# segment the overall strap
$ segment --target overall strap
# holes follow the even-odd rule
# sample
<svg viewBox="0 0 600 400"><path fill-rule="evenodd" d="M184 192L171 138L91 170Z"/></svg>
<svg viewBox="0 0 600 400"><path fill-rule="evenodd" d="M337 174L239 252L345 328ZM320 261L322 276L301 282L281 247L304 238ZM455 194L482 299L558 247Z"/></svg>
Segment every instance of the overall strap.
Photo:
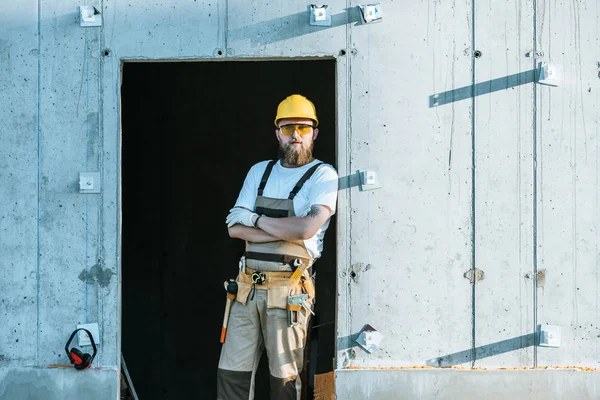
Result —
<svg viewBox="0 0 600 400"><path fill-rule="evenodd" d="M277 160L271 160L268 164L261 179L261 181L258 190L258 196L262 196L267 181L272 171L272 169Z"/></svg>
<svg viewBox="0 0 600 400"><path fill-rule="evenodd" d="M290 193L288 199L293 200L296 195L300 190L304 184L313 174L323 162L316 164L307 171L301 178Z"/></svg>

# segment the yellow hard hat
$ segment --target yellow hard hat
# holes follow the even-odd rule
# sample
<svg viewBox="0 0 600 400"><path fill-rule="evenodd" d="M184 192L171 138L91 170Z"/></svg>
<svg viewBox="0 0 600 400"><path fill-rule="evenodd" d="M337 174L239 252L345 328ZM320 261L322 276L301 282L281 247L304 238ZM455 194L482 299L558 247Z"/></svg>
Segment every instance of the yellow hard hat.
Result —
<svg viewBox="0 0 600 400"><path fill-rule="evenodd" d="M298 94L294 94L289 96L280 103L277 109L277 114L274 121L275 125L278 126L278 121L285 118L306 118L311 119L315 122L315 126L318 126L318 121L314 104L304 96Z"/></svg>

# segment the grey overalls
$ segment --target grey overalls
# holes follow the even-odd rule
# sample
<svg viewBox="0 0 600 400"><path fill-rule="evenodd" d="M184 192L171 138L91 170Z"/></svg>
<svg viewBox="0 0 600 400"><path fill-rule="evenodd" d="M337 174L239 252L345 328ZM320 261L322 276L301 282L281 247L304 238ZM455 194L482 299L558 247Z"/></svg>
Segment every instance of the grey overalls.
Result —
<svg viewBox="0 0 600 400"><path fill-rule="evenodd" d="M292 241L280 241L261 243L246 242L246 268L239 273L237 278L238 288L237 296L231 310L226 339L221 352L217 380L217 400L250 400L254 398L254 378L263 350L266 350L269 363L271 400L299 400L302 386L299 375L302 370L304 350L310 313L303 309L298 312L298 324L292 327L288 325L287 296L308 292L310 306L314 301L314 284L308 268L300 279L290 279L292 272L290 262L299 257L306 265L311 266L313 261L302 240ZM322 163L318 163L309 169L298 182L290 193L287 199L266 198L262 194L276 159L268 164L260 182L256 202L256 213L275 218L295 216L293 204L293 200L304 184ZM259 271L266 276L263 284L252 283L252 274Z"/></svg>

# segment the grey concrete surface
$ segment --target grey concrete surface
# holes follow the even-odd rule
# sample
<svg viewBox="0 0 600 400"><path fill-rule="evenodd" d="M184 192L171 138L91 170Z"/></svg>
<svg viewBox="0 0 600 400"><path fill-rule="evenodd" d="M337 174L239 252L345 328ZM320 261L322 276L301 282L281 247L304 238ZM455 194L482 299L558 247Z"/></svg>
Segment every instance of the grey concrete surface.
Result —
<svg viewBox="0 0 600 400"><path fill-rule="evenodd" d="M335 57L337 61L338 174L345 178L363 169L378 169L384 187L363 193L354 187L339 191L338 262L337 369L414 365L482 367L553 365L600 366L599 339L600 185L598 1L558 2L521 0L383 2L384 21L370 25L357 24L356 2L336 0L328 3L333 15L332 27L309 27L305 3L244 1L99 2L105 25L100 28L81 28L78 22L78 2L71 0L0 2L0 339L0 393L27 393L34 398L66 398L58 392L83 393L92 380L106 388L103 398L115 398L120 364L120 233L120 87L124 60L203 61ZM411 371L339 371L336 386L355 398L391 398L399 389L425 396L448 396L466 385L499 397L513 393L511 379L522 398L559 398L565 392L597 397L597 375L562 371L508 372ZM103 367L82 375L44 367L66 361L63 343L78 323L99 322L101 345L95 363ZM538 323L562 326L562 345L557 348L536 348L533 333ZM372 324L385 338L371 355L352 342L365 324ZM541 60L558 68L558 88L532 83L531 74ZM78 190L78 172L101 172L103 193L83 196ZM485 273L473 286L464 273L475 268ZM528 384L541 389L525 396Z"/></svg>
<svg viewBox="0 0 600 400"><path fill-rule="evenodd" d="M78 371L72 368L38 368L16 367L10 368L0 367L0 400L96 400L119 399L118 390L119 372L113 369L101 368L95 368L90 370Z"/></svg>
<svg viewBox="0 0 600 400"><path fill-rule="evenodd" d="M339 370L335 372L336 399L353 400L426 400L430 399L441 400L459 399L464 400L551 400L574 399L589 400L600 398L600 372L591 372L556 370L473 370L439 369L422 369L420 370Z"/></svg>
<svg viewBox="0 0 600 400"><path fill-rule="evenodd" d="M538 112L536 122L540 135L537 143L539 192L537 199L538 269L544 271L544 277L537 290L537 317L540 322L562 326L563 342L561 349L538 348L538 364L543 365L567 365L572 363L595 366L599 364L600 324L598 318L600 247L600 141L599 137L600 69L598 52L589 53L583 49L590 43L598 43L599 35L597 22L600 9L598 2L587 2L572 8L566 4L555 7L544 2L538 4L538 48L545 53L543 59L555 65L560 83L559 87L537 86Z"/></svg>
<svg viewBox="0 0 600 400"><path fill-rule="evenodd" d="M469 84L471 77L471 60L462 53L470 40L470 25L466 22L470 9L466 3L389 2L384 5L386 16L379 24L354 26L349 35L357 54L349 59L351 66L349 81L351 124L344 139L348 142L347 151L339 156L348 166L341 175L368 168L380 171L383 188L362 192L354 187L340 199L340 210L347 208L352 218L339 233L347 236L348 244L339 250L349 258L339 262L341 295L338 307L338 368L355 365L366 366L388 365L426 359L435 354L454 353L470 347L472 312L471 285L462 275L469 269L472 249L470 219L471 157L471 103L460 101L444 107L429 108L429 95ZM367 322L385 335L381 350L370 355L356 347L349 349L353 338Z"/></svg>
<svg viewBox="0 0 600 400"><path fill-rule="evenodd" d="M534 70L534 60L525 54L533 41L533 1L521 1L513 7L505 7L499 2L491 0L475 2L474 36L476 44L473 50L481 52L481 57L474 59L475 83L484 83L474 101L475 162L476 168L474 190L475 267L484 271L486 277L475 285L475 347L527 335L533 328L533 292L531 280L527 281L523 276L533 270L533 155L533 85L530 80L524 79L513 87L490 93L485 84L509 75ZM489 348L492 356L478 357L474 366L533 366L533 347L519 341L512 349Z"/></svg>

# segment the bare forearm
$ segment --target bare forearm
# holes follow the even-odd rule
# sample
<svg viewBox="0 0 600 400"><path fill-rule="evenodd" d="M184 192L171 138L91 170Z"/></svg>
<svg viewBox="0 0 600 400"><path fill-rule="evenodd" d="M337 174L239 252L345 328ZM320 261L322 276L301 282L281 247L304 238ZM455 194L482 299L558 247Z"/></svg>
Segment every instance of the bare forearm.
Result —
<svg viewBox="0 0 600 400"><path fill-rule="evenodd" d="M279 240L279 239L260 229L249 227L239 224L233 226L228 229L229 235L232 238L236 238L248 241L259 243L269 242Z"/></svg>
<svg viewBox="0 0 600 400"><path fill-rule="evenodd" d="M327 220L331 214L331 208L321 205L313 205L305 217L296 217L274 218L263 215L257 220L255 215L251 223L257 228L240 223L236 223L228 228L230 238L237 238L248 241L260 243L268 242L278 240L305 240L313 237L320 228Z"/></svg>
<svg viewBox="0 0 600 400"><path fill-rule="evenodd" d="M258 221L258 227L269 234L283 240L305 240L310 238L315 235L318 230L325 222L332 212L328 207L319 205L314 205L305 217L300 217L272 218L263 215Z"/></svg>
<svg viewBox="0 0 600 400"><path fill-rule="evenodd" d="M301 240L305 239L307 225L305 220L301 217L271 218L271 217L262 216L258 222L259 228L272 236L280 239L281 240Z"/></svg>

